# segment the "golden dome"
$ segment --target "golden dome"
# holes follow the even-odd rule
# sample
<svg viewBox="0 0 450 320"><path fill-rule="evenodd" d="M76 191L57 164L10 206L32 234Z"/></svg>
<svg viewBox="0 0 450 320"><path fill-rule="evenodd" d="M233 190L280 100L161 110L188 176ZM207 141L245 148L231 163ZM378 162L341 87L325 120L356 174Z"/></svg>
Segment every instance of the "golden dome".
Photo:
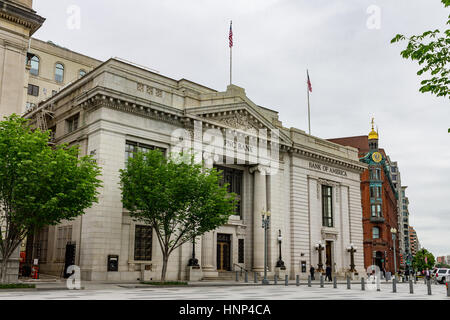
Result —
<svg viewBox="0 0 450 320"><path fill-rule="evenodd" d="M369 134L368 139L371 140L377 139L378 141L378 134L374 129L374 118L372 118L372 130Z"/></svg>

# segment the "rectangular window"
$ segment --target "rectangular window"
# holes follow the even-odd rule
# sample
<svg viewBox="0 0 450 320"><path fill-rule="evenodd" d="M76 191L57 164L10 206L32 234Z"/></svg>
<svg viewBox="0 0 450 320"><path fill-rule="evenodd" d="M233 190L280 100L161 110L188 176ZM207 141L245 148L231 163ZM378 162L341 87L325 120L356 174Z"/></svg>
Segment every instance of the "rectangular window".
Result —
<svg viewBox="0 0 450 320"><path fill-rule="evenodd" d="M333 208L332 203L332 187L330 186L322 185L322 210L323 226L328 227L333 227Z"/></svg>
<svg viewBox="0 0 450 320"><path fill-rule="evenodd" d="M143 144L129 141L126 142L125 153L125 163L127 163L128 159L133 157L135 153L140 152L146 153L147 152L151 150L161 150L164 154L166 149L150 145Z"/></svg>
<svg viewBox="0 0 450 320"><path fill-rule="evenodd" d="M380 168L373 168L371 169L370 170L370 179L373 180L381 180L381 172Z"/></svg>
<svg viewBox="0 0 450 320"><path fill-rule="evenodd" d="M79 125L79 114L75 114L77 115L73 116L66 120L66 123L67 133L70 133L77 130Z"/></svg>
<svg viewBox="0 0 450 320"><path fill-rule="evenodd" d="M48 243L48 230L49 230L48 226L40 230L37 237L38 237L38 247L37 258L39 259L39 263L47 263Z"/></svg>
<svg viewBox="0 0 450 320"><path fill-rule="evenodd" d="M243 172L244 171L226 167L218 166L214 166L217 170L223 171L222 174L223 178L219 183L222 187L226 182L228 185L228 192L237 194L237 204L235 212L235 215L242 217L241 203L242 199Z"/></svg>
<svg viewBox="0 0 450 320"><path fill-rule="evenodd" d="M380 229L377 227L373 227L372 231L373 233L373 239L379 239L380 237Z"/></svg>
<svg viewBox="0 0 450 320"><path fill-rule="evenodd" d="M63 227L58 227L57 234L57 239L56 258L56 262L64 262L65 256L66 244L72 240L72 226L65 226Z"/></svg>
<svg viewBox="0 0 450 320"><path fill-rule="evenodd" d="M381 187L379 186L371 186L370 189L370 197L373 198L381 198Z"/></svg>
<svg viewBox="0 0 450 320"><path fill-rule="evenodd" d="M374 217L382 217L381 206L380 204L372 204L371 207L371 216Z"/></svg>
<svg viewBox="0 0 450 320"><path fill-rule="evenodd" d="M28 95L35 96L39 96L39 87L31 84L29 84L28 87Z"/></svg>
<svg viewBox="0 0 450 320"><path fill-rule="evenodd" d="M238 263L244 263L244 239L239 239L238 242Z"/></svg>
<svg viewBox="0 0 450 320"><path fill-rule="evenodd" d="M152 228L149 226L139 225L135 225L135 241L134 256L134 260L139 261L152 261Z"/></svg>

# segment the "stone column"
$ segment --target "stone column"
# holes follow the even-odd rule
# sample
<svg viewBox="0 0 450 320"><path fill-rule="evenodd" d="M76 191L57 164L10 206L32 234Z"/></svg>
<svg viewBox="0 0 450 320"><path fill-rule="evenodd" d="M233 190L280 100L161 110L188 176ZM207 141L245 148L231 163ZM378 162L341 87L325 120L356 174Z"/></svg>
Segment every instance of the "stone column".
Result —
<svg viewBox="0 0 450 320"><path fill-rule="evenodd" d="M207 276L213 277L218 276L217 268L215 260L216 254L216 248L214 239L215 235L215 231L211 231L202 235L201 246L201 265L203 276L209 277ZM205 160L205 168L212 168L213 164Z"/></svg>
<svg viewBox="0 0 450 320"><path fill-rule="evenodd" d="M202 236L202 254L201 265L204 276L217 276L217 270L214 262L215 252L214 240L215 232L211 231L206 233Z"/></svg>
<svg viewBox="0 0 450 320"><path fill-rule="evenodd" d="M262 226L261 212L264 210L268 210L267 204L266 191L266 171L264 167L260 165L250 168L250 173L254 174L253 215L253 270L257 272L264 272L264 230Z"/></svg>

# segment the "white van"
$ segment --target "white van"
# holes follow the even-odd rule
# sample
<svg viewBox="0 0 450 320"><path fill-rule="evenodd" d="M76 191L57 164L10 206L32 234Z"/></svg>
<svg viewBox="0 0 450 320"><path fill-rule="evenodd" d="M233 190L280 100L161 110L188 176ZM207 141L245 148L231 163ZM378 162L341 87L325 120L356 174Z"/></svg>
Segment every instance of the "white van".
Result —
<svg viewBox="0 0 450 320"><path fill-rule="evenodd" d="M448 281L450 282L450 269L443 268L439 268L435 274L437 282L444 283Z"/></svg>

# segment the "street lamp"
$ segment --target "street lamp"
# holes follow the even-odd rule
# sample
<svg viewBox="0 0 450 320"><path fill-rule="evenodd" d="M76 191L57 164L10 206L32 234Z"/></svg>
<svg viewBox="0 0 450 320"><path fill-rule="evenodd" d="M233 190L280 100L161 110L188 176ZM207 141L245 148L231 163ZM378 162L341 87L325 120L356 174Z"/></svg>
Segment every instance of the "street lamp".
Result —
<svg viewBox="0 0 450 320"><path fill-rule="evenodd" d="M347 246L347 251L350 253L351 257L350 272L356 272L355 267L354 258L354 254L357 250L357 247L353 245L353 243L352 242L348 248Z"/></svg>
<svg viewBox="0 0 450 320"><path fill-rule="evenodd" d="M286 270L286 268L282 259L282 255L281 248L282 239L281 230L279 230L278 242L279 244L279 258L277 262L276 267L282 268L280 269L282 270Z"/></svg>
<svg viewBox="0 0 450 320"><path fill-rule="evenodd" d="M267 278L267 231L269 229L270 217L271 214L270 211L264 211L264 208L261 213L262 217L262 227L264 230L264 278L262 282L262 284L269 284L269 282Z"/></svg>
<svg viewBox="0 0 450 320"><path fill-rule="evenodd" d="M319 257L318 270L316 271L321 272L325 271L323 270L322 255L322 253L323 249L324 251L324 246L320 240L315 246L316 250L318 250Z"/></svg>
<svg viewBox="0 0 450 320"><path fill-rule="evenodd" d="M397 272L396 259L396 237L397 229L395 228L391 228L391 232L393 241L394 255L394 274L396 277Z"/></svg>
<svg viewBox="0 0 450 320"><path fill-rule="evenodd" d="M195 236L193 239L193 245L192 256L188 263L188 266L197 268L198 266L199 268L198 259L195 258Z"/></svg>

